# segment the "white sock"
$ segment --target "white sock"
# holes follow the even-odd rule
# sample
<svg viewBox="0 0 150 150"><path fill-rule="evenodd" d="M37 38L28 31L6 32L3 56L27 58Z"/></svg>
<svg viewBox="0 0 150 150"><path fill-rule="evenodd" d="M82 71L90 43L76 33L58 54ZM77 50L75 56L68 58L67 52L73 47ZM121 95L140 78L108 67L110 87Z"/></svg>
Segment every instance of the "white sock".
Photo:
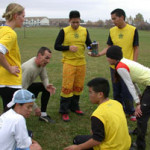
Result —
<svg viewBox="0 0 150 150"><path fill-rule="evenodd" d="M41 116L44 116L42 117L47 116L47 113L45 112L41 112Z"/></svg>

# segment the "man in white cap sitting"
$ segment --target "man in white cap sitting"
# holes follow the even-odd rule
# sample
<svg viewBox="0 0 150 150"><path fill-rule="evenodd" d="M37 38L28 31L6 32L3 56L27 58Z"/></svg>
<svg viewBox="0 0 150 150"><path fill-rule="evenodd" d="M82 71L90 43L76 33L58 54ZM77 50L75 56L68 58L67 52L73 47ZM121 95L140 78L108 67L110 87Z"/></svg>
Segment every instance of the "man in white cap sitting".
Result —
<svg viewBox="0 0 150 150"><path fill-rule="evenodd" d="M12 101L7 104L7 107L10 108L7 112L3 113L0 117L0 149L5 150L42 150L41 146L35 141L30 138L32 137L29 137L27 129L26 124L25 118L29 117L32 110L33 104L35 100L35 98L34 94L33 94L27 90L23 89L16 91L13 96Z"/></svg>

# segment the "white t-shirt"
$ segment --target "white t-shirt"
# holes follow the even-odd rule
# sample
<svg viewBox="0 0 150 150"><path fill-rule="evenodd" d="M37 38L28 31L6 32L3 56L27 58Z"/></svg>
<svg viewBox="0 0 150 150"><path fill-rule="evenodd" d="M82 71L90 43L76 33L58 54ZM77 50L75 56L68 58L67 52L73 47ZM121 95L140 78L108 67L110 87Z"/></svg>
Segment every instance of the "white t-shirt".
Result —
<svg viewBox="0 0 150 150"><path fill-rule="evenodd" d="M25 120L23 116L17 113L12 109L10 109L5 113L0 116L0 149L3 150L15 150L17 148L29 148L32 143L31 139L28 134L26 126L26 124Z"/></svg>

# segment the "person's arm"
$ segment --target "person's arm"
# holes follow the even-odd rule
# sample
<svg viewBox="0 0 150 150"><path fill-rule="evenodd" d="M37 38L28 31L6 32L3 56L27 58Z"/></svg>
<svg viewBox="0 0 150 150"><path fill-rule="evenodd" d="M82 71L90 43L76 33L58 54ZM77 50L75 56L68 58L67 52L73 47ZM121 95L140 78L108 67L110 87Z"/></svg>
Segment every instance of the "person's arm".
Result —
<svg viewBox="0 0 150 150"><path fill-rule="evenodd" d="M6 53L9 53L9 49L10 49L12 48L14 43L16 39L16 35L15 35L11 33L8 33L4 35L0 40L0 65L6 69L7 71L16 76L18 76L18 73L20 73L19 67L17 66L11 66L5 57Z"/></svg>
<svg viewBox="0 0 150 150"><path fill-rule="evenodd" d="M88 30L87 31L87 35L86 42L85 42L87 47L91 45L92 42L91 41L90 36Z"/></svg>
<svg viewBox="0 0 150 150"><path fill-rule="evenodd" d="M61 51L65 51L69 50L69 45L67 46L63 46L62 44L64 40L64 31L65 30L61 29L56 39L54 49L55 47L55 50Z"/></svg>
<svg viewBox="0 0 150 150"><path fill-rule="evenodd" d="M125 83L128 89L134 100L136 104L136 106L135 115L139 117L142 116L142 112L140 106L140 100L137 94L136 95L136 91L130 76L129 72L124 68L121 68L117 69L117 71L118 73Z"/></svg>
<svg viewBox="0 0 150 150"><path fill-rule="evenodd" d="M94 116L92 116L91 119L92 134L92 138L97 141L102 142L105 138L105 134L104 125L101 120L97 118Z"/></svg>
<svg viewBox="0 0 150 150"><path fill-rule="evenodd" d="M64 40L64 30L62 29L59 33L57 38L55 42L55 47L54 45L55 50L62 51L68 51L68 50L72 52L76 52L78 49L78 47L73 45L64 46L62 45Z"/></svg>
<svg viewBox="0 0 150 150"><path fill-rule="evenodd" d="M54 94L55 94L55 92L56 88L52 85L54 84L49 84L48 74L47 73L46 68L45 66L40 74L40 77L43 84L45 88L51 95Z"/></svg>
<svg viewBox="0 0 150 150"><path fill-rule="evenodd" d="M47 85L46 89L50 94L51 95L55 94L56 88L52 85L54 84L50 84L48 85Z"/></svg>
<svg viewBox="0 0 150 150"><path fill-rule="evenodd" d="M137 29L135 29L134 37L133 44L134 53L133 54L133 60L136 61L137 61L138 57L139 49L139 38Z"/></svg>
<svg viewBox="0 0 150 150"><path fill-rule="evenodd" d="M42 148L37 141L33 140L32 139L32 144L30 146L30 150L42 150Z"/></svg>
<svg viewBox="0 0 150 150"><path fill-rule="evenodd" d="M17 66L11 66L6 59L4 54L0 52L0 65L3 67L9 72L14 75L18 76L18 73L20 73L19 67Z"/></svg>
<svg viewBox="0 0 150 150"><path fill-rule="evenodd" d="M108 47L103 49L103 50L98 53L98 56L102 56L106 54L107 51L110 46L109 44Z"/></svg>
<svg viewBox="0 0 150 150"><path fill-rule="evenodd" d="M133 59L135 61L137 61L138 57L138 54L139 50L138 46L134 46L134 50Z"/></svg>
<svg viewBox="0 0 150 150"><path fill-rule="evenodd" d="M110 34L109 34L107 42L107 47L103 49L103 50L98 53L99 54L95 56L97 57L105 55L109 47L110 47L114 44L113 43L111 39Z"/></svg>
<svg viewBox="0 0 150 150"><path fill-rule="evenodd" d="M86 142L82 144L76 145L72 145L65 148L63 149L66 150L82 150L89 149L95 146L100 144L101 143L93 139L91 139Z"/></svg>
<svg viewBox="0 0 150 150"><path fill-rule="evenodd" d="M16 147L19 148L26 148L30 147L30 146L32 143L32 141L28 134L28 133L25 120L24 117L20 117L22 116L18 117L15 121L16 121L15 124L15 129L14 136L16 143Z"/></svg>
<svg viewBox="0 0 150 150"><path fill-rule="evenodd" d="M45 66L40 73L39 75L42 82L45 88L46 90L46 88L49 84L49 80L46 68Z"/></svg>
<svg viewBox="0 0 150 150"><path fill-rule="evenodd" d="M97 57L105 55L107 51L110 46L109 44L107 48L105 48L96 55L93 55L89 53L88 55L93 57Z"/></svg>
<svg viewBox="0 0 150 150"><path fill-rule="evenodd" d="M38 144L39 143L34 140L32 140L32 145L31 143L30 147L26 148L17 148L14 150L42 150L42 147Z"/></svg>
<svg viewBox="0 0 150 150"><path fill-rule="evenodd" d="M25 63L27 62L23 63L21 67L22 69L22 88L26 89L32 84L31 75L32 71L31 73L31 69L27 68L30 66L27 64Z"/></svg>
<svg viewBox="0 0 150 150"><path fill-rule="evenodd" d="M140 100L142 95L142 94L140 89L137 84L138 83L133 83L136 90L137 94L139 97Z"/></svg>
<svg viewBox="0 0 150 150"><path fill-rule="evenodd" d="M65 148L63 149L66 150L81 150L93 148L95 146L100 144L104 139L105 138L104 127L103 123L97 118L93 116L91 118L92 134L92 138L87 141L87 142L77 145L72 145Z"/></svg>
<svg viewBox="0 0 150 150"><path fill-rule="evenodd" d="M110 32L108 37L107 44L107 48L105 48L100 52L99 52L98 56L102 56L105 55L109 47L111 47L113 44L110 34Z"/></svg>
<svg viewBox="0 0 150 150"><path fill-rule="evenodd" d="M117 71L120 76L125 83L127 87L135 102L135 103L139 103L140 101L138 96L137 96L135 87L130 76L129 72L124 68L121 68L117 69Z"/></svg>

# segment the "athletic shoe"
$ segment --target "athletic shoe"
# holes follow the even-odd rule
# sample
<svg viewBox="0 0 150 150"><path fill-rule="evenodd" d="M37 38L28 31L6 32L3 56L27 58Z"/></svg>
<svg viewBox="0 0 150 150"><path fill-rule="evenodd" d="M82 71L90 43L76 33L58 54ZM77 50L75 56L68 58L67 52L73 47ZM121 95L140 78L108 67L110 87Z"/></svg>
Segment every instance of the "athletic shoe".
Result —
<svg viewBox="0 0 150 150"><path fill-rule="evenodd" d="M137 144L134 142L132 143L131 144L130 150L137 150Z"/></svg>
<svg viewBox="0 0 150 150"><path fill-rule="evenodd" d="M39 119L40 121L44 121L48 123L55 123L55 121L51 119L52 118L48 115L46 116L40 116Z"/></svg>
<svg viewBox="0 0 150 150"><path fill-rule="evenodd" d="M138 132L137 127L133 130L131 131L128 132L133 135L137 135Z"/></svg>
<svg viewBox="0 0 150 150"><path fill-rule="evenodd" d="M132 121L136 121L136 116L132 115L130 115L130 120Z"/></svg>
<svg viewBox="0 0 150 150"><path fill-rule="evenodd" d="M66 122L70 121L69 116L68 114L62 114L62 120Z"/></svg>
<svg viewBox="0 0 150 150"><path fill-rule="evenodd" d="M75 110L74 112L79 115L84 115L84 112L80 110Z"/></svg>

